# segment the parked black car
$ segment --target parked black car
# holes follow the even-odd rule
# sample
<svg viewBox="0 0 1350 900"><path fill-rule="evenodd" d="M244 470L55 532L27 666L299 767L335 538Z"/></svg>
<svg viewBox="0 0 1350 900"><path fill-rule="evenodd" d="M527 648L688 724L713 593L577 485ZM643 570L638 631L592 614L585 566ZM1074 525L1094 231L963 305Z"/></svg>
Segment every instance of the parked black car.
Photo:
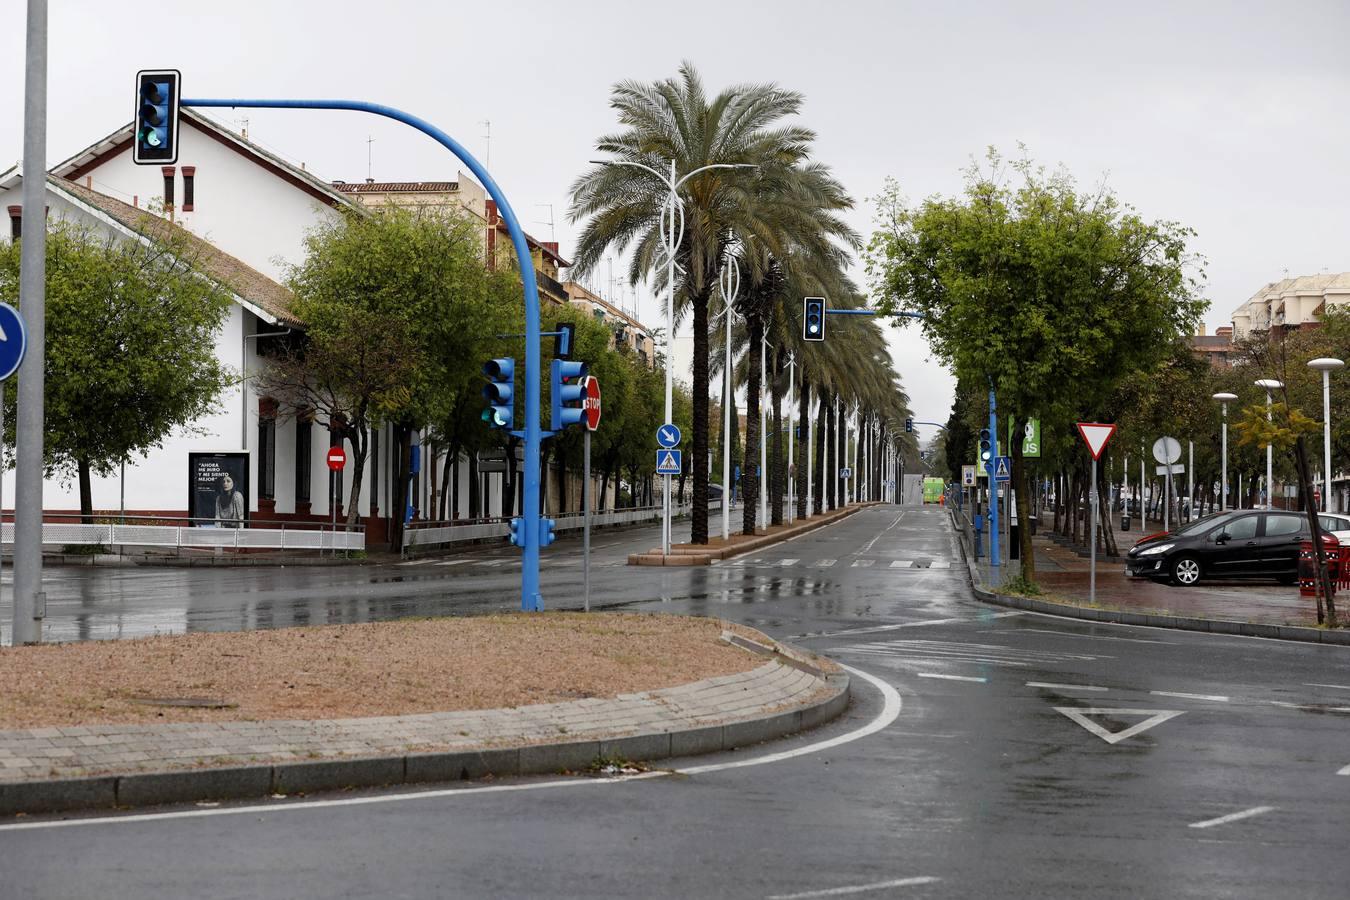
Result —
<svg viewBox="0 0 1350 900"><path fill-rule="evenodd" d="M1127 553L1127 575L1169 581L1173 584L1189 586L1204 578L1272 577L1282 583L1291 584L1296 580L1300 543L1310 537L1306 515L1292 511L1234 511L1206 517L1173 532L1144 539ZM1318 523L1326 531L1343 530L1346 518L1323 514Z"/></svg>

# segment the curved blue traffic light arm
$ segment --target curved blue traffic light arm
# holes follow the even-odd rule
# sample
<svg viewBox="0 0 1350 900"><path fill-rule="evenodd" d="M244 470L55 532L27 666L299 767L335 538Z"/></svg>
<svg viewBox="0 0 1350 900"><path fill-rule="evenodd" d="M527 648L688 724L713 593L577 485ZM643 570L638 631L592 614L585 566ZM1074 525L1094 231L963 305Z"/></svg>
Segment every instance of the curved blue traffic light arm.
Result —
<svg viewBox="0 0 1350 900"><path fill-rule="evenodd" d="M543 610L543 601L539 590L540 448L541 439L540 412L541 327L537 283L525 234L511 206L495 181L470 152L446 133L420 118L392 107L360 101L319 99L197 99L181 99L180 107L310 109L361 111L387 117L411 126L427 135L449 150L472 171L495 202L511 238L516 254L524 289L526 338L525 345L525 480L523 492L522 517L525 521L521 589L521 609L527 611Z"/></svg>

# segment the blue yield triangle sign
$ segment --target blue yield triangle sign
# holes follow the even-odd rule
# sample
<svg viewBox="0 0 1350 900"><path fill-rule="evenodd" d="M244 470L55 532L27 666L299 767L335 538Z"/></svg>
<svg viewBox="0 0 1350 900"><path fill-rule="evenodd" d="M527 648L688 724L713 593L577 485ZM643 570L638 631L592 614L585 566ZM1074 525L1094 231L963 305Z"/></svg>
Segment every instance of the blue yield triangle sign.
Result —
<svg viewBox="0 0 1350 900"><path fill-rule="evenodd" d="M1010 458L1006 456L998 456L995 461L994 477L996 481L1009 481L1011 477L1011 467Z"/></svg>
<svg viewBox="0 0 1350 900"><path fill-rule="evenodd" d="M657 450L656 475L679 475L682 468L681 463L682 451L673 449Z"/></svg>

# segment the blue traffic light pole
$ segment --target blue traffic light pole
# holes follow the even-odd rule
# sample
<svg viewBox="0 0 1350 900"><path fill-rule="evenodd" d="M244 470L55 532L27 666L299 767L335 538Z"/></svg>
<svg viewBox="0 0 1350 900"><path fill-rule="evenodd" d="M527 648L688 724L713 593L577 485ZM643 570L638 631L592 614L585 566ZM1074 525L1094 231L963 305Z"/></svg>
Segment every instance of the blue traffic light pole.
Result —
<svg viewBox="0 0 1350 900"><path fill-rule="evenodd" d="M994 477L998 457L995 451L986 463L990 486L990 564L994 567L1001 566L999 528L999 513L998 484ZM998 433L995 391L991 383L989 394L989 430L996 449Z"/></svg>
<svg viewBox="0 0 1350 900"><path fill-rule="evenodd" d="M540 528L540 444L543 436L540 421L541 328L537 283L525 234L512 208L501 189L475 157L449 135L422 119L392 107L360 101L315 99L181 99L180 107L309 109L359 111L384 116L414 127L450 150L479 180L497 205L498 211L507 227L516 253L524 290L525 316L525 475L522 509L524 538L521 589L521 610L540 611L544 607L539 585Z"/></svg>

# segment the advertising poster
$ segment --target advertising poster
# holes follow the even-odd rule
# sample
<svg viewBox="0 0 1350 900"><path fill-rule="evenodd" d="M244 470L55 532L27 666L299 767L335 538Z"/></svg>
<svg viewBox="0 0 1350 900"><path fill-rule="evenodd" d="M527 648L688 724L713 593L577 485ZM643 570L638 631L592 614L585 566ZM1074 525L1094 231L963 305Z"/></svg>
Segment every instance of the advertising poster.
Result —
<svg viewBox="0 0 1350 900"><path fill-rule="evenodd" d="M189 513L195 527L241 528L248 519L249 507L249 458L247 452L231 452L209 453L189 453Z"/></svg>

